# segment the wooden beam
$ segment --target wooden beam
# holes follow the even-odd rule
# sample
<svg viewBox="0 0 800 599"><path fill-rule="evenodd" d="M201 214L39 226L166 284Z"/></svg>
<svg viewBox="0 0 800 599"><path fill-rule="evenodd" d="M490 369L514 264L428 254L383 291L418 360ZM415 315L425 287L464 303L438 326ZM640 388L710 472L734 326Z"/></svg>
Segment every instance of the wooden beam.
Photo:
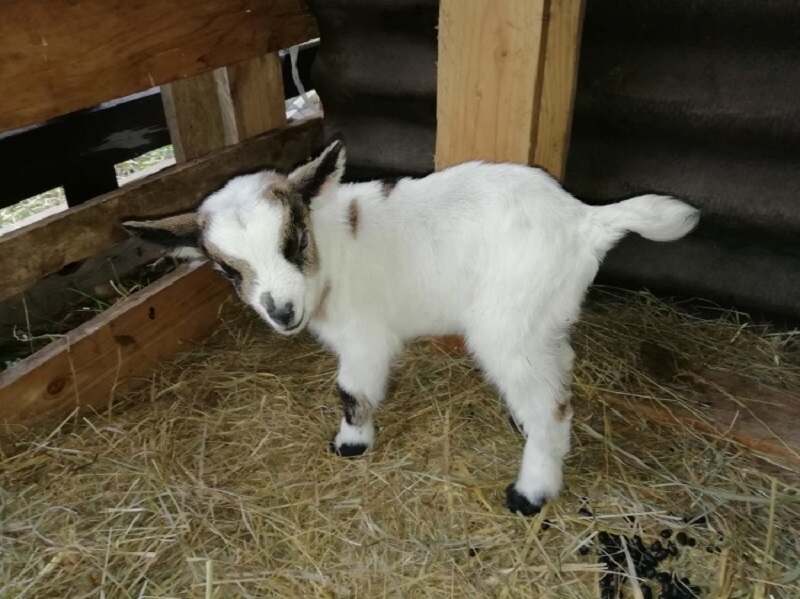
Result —
<svg viewBox="0 0 800 599"><path fill-rule="evenodd" d="M186 77L267 54L317 37L316 23L303 0L144 0L134 2L123 0L6 0L0 4L0 86L6 93L0 94L0 131L40 122L49 118Z"/></svg>
<svg viewBox="0 0 800 599"><path fill-rule="evenodd" d="M286 125L286 104L281 61L276 52L262 56L225 68L227 94L232 106L234 137L237 141Z"/></svg>
<svg viewBox="0 0 800 599"><path fill-rule="evenodd" d="M161 215L193 208L206 196L235 174L267 166L280 170L287 170L310 155L321 143L321 124L319 120L310 120L268 133L186 163L174 166L66 211L44 219L0 237L0 300L23 291L45 275L58 271L64 266L97 254L127 236L118 224L123 218Z"/></svg>
<svg viewBox="0 0 800 599"><path fill-rule="evenodd" d="M437 112L436 167L441 168L472 159L537 164L558 178L563 177L571 125L585 0L507 0L503 2L443 0L440 5Z"/></svg>
<svg viewBox="0 0 800 599"><path fill-rule="evenodd" d="M533 160L534 164L543 168L560 181L564 176L570 140L584 10L584 0L551 0L549 10L541 99L538 117L538 131Z"/></svg>
<svg viewBox="0 0 800 599"><path fill-rule="evenodd" d="M176 158L178 162L192 159L267 131L286 125L285 105L281 64L277 54L273 53L162 86L162 96Z"/></svg>
<svg viewBox="0 0 800 599"><path fill-rule="evenodd" d="M0 374L0 432L12 430L15 425L30 425L66 416L76 408L82 411L101 408L112 402L116 392L130 387L136 377L144 375L158 362L206 336L215 326L222 302L230 296L230 285L205 264L190 266L185 265L152 285L122 300L111 308L25 360Z"/></svg>
<svg viewBox="0 0 800 599"><path fill-rule="evenodd" d="M545 23L549 0L506 0L499 2L492 0L440 0L438 43L436 166L440 169L472 159L529 163L534 155L538 124L537 116L542 86L542 70L547 29Z"/></svg>

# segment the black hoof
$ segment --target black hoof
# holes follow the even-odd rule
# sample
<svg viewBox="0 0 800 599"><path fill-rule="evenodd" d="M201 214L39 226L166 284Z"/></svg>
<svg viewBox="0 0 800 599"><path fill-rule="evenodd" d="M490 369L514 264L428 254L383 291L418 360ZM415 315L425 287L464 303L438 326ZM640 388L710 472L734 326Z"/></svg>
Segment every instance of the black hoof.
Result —
<svg viewBox="0 0 800 599"><path fill-rule="evenodd" d="M531 516L537 514L543 506L544 501L537 503L533 503L517 491L513 483L506 488L506 507L513 513L518 513L524 516Z"/></svg>
<svg viewBox="0 0 800 599"><path fill-rule="evenodd" d="M332 440L328 449L333 453L341 457L354 457L362 455L367 449L367 444L352 444L346 443L337 448L334 442Z"/></svg>

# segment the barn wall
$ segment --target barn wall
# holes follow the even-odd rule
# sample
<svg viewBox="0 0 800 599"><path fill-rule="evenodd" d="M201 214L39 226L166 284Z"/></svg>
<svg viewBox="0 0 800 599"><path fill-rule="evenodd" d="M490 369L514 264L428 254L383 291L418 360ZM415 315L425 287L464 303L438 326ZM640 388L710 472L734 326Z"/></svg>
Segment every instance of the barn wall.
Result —
<svg viewBox="0 0 800 599"><path fill-rule="evenodd" d="M692 237L674 244L658 244L630 237L609 255L600 280L685 295L703 296L750 309L800 316L800 104L800 11L795 0L750 1L746 0L587 0L573 131L565 187L580 197L597 204L645 191L661 191L685 198L704 209L704 223ZM437 0L311 0L323 41L312 75L325 109L327 134L343 133L350 154L349 178L426 173L433 169L435 126Z"/></svg>
<svg viewBox="0 0 800 599"><path fill-rule="evenodd" d="M609 255L603 272L607 279L680 293L712 297L720 301L777 312L800 314L800 75L800 6L796 0L618 0L614 2L591 1L587 3L571 149L565 185L579 197L605 200L653 189L684 197L703 208L705 218L698 232L680 243L661 245L630 237Z"/></svg>

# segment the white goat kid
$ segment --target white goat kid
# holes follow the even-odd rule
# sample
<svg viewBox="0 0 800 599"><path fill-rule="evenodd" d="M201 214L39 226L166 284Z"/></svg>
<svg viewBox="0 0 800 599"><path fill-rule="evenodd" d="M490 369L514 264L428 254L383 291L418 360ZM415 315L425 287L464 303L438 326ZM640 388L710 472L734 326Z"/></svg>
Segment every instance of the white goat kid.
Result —
<svg viewBox="0 0 800 599"><path fill-rule="evenodd" d="M585 293L607 251L630 230L655 241L677 240L697 224L699 212L683 202L664 196L645 195L603 207L591 207L575 199L542 170L519 165L470 162L419 179L405 178L395 184L379 181L341 185L346 153L340 142L332 143L315 159L286 176L270 171L236 177L202 203L198 211L157 220L124 223L129 232L171 245L196 247L232 280L240 297L279 333L292 336L307 326L339 356L338 386L344 414L331 448L342 456L359 455L374 444L373 414L384 398L391 362L406 341L421 335L463 334L472 353L501 393L526 438L519 476L507 490L507 507L526 516L537 512L545 500L556 496L562 484L562 461L569 448L570 421L569 391L573 354L568 337Z"/></svg>

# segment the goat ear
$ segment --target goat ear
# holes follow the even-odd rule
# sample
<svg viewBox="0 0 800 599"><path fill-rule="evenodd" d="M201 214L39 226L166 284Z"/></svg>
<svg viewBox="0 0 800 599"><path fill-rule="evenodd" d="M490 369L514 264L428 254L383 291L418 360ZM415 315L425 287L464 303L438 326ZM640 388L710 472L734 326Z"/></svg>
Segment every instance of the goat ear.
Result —
<svg viewBox="0 0 800 599"><path fill-rule="evenodd" d="M194 248L198 247L200 229L195 211L181 214L168 216L153 220L131 220L122 222L123 228L129 233L142 239L170 248Z"/></svg>
<svg viewBox="0 0 800 599"><path fill-rule="evenodd" d="M297 168L289 175L288 179L291 190L299 194L305 203L310 203L313 198L320 194L324 186L338 184L344 172L346 157L345 147L341 140L337 139L326 147L316 158Z"/></svg>

